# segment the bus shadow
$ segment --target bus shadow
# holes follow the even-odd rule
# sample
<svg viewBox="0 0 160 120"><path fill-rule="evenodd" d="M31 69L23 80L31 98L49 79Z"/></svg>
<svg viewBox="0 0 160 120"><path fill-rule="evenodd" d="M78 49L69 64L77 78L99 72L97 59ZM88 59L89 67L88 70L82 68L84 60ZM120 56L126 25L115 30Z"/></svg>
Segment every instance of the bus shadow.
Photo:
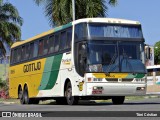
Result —
<svg viewBox="0 0 160 120"><path fill-rule="evenodd" d="M112 102L101 102L99 103L98 101L98 103L94 101L81 101L76 105L73 106L102 106L107 105L108 106L113 105ZM155 104L159 105L160 103L160 102L130 102L126 101L128 102L123 102L125 103L120 105L157 105ZM51 102L46 104L39 104L42 105L58 105L56 106L60 105L58 104L54 101L55 102Z"/></svg>
<svg viewBox="0 0 160 120"><path fill-rule="evenodd" d="M134 103L124 103L124 105L149 105L160 104L160 102L142 102L136 103L132 102Z"/></svg>
<svg viewBox="0 0 160 120"><path fill-rule="evenodd" d="M78 104L73 106L84 106L82 105L87 106L94 106L107 105L112 105L112 103L108 102L102 103L98 103L94 101L85 100L83 101L80 100ZM59 105L61 104L57 104L55 100L54 102L52 102L45 104L46 103L39 104L42 105ZM61 105L63 105L62 103Z"/></svg>

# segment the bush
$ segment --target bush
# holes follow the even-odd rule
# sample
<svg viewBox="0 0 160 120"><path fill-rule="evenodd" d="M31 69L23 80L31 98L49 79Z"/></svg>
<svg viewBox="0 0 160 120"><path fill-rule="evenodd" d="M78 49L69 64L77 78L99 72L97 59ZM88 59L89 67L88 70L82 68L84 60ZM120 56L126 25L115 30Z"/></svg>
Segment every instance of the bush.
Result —
<svg viewBox="0 0 160 120"><path fill-rule="evenodd" d="M8 84L8 79L4 81L2 81L1 77L0 80L0 98L4 98L5 99L9 98L9 94L8 89L9 91Z"/></svg>

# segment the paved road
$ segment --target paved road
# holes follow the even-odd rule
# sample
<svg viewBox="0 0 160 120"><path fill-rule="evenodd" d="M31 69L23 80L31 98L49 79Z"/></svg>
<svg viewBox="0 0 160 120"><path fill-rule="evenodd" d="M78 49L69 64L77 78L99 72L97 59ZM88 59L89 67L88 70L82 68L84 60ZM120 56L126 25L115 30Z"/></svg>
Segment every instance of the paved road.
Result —
<svg viewBox="0 0 160 120"><path fill-rule="evenodd" d="M58 111L146 111L160 111L160 102L160 98L151 98L149 99L138 100L130 101L124 101L126 102L122 105L112 105L112 103L95 103L85 102L84 104L83 100L79 105L72 106L64 105L57 105L54 103L51 105L28 105L10 104L11 105L5 104L0 104L0 111L55 111L53 112ZM99 120L99 118L97 119L98 118L90 119L88 116L87 120ZM70 120L70 118L65 118L65 120ZM83 118L79 118L77 119L81 119ZM104 119L106 118L102 118L100 119ZM114 117L110 118L113 119L113 118ZM59 117L58 119L60 119ZM157 112L159 114L160 112L159 113Z"/></svg>
<svg viewBox="0 0 160 120"><path fill-rule="evenodd" d="M50 105L43 105L45 104L37 105L29 105L11 104L0 104L0 111L138 111L160 111L160 98L149 98L151 99L146 99L130 101L124 101L126 102L122 105L112 105L112 103L103 103L85 102L81 101L79 105L70 106L68 105L56 105L56 103L54 103Z"/></svg>

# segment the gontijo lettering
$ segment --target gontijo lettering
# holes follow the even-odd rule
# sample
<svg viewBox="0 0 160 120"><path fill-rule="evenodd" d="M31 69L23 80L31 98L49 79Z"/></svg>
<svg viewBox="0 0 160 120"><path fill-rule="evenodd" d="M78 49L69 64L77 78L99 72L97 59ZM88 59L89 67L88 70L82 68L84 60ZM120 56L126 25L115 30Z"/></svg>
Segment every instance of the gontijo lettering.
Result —
<svg viewBox="0 0 160 120"><path fill-rule="evenodd" d="M24 65L23 70L24 73L29 72L36 71L41 69L41 62L36 62L38 63L33 63Z"/></svg>

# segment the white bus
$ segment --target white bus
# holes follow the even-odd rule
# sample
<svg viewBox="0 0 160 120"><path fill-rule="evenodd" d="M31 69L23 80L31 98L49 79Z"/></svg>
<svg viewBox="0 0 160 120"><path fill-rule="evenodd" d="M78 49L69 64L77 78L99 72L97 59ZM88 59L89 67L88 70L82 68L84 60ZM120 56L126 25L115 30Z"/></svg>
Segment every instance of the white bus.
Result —
<svg viewBox="0 0 160 120"><path fill-rule="evenodd" d="M108 18L86 18L84 19L80 19L46 32L24 41L13 44L11 51L10 73L9 82L10 89L9 90L10 97L15 98L20 98L21 104L35 104L42 99L55 99L58 104L77 104L79 100L92 99L112 99L113 104L123 104L126 95L145 95L146 91L146 74L144 48L144 40L140 23L136 21Z"/></svg>
<svg viewBox="0 0 160 120"><path fill-rule="evenodd" d="M155 65L151 66L147 66L147 73L148 71L147 76L147 94L160 95L160 65Z"/></svg>

